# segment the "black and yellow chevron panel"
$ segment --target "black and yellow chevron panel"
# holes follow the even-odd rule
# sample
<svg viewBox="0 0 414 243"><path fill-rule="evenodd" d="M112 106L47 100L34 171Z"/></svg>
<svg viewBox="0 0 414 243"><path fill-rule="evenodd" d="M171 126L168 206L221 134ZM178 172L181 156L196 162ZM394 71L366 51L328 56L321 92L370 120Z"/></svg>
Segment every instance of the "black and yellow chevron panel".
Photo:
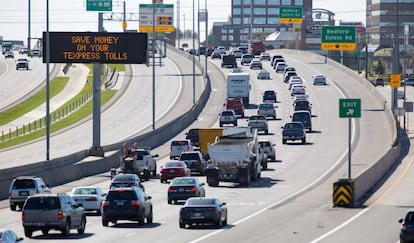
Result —
<svg viewBox="0 0 414 243"><path fill-rule="evenodd" d="M333 184L333 202L334 206L341 207L348 207L353 206L353 193L354 195L353 186L353 182L352 180L344 179L340 179Z"/></svg>

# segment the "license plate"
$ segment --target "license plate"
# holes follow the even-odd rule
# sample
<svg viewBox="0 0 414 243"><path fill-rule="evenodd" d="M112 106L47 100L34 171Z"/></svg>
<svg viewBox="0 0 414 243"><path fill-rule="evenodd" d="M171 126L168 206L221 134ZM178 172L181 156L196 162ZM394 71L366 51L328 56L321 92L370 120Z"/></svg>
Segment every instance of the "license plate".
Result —
<svg viewBox="0 0 414 243"><path fill-rule="evenodd" d="M29 192L27 191L20 191L19 194L19 196L28 196L29 194Z"/></svg>
<svg viewBox="0 0 414 243"><path fill-rule="evenodd" d="M125 204L122 202L117 202L117 206L123 206Z"/></svg>
<svg viewBox="0 0 414 243"><path fill-rule="evenodd" d="M170 173L174 173L176 171L174 169L170 169Z"/></svg>
<svg viewBox="0 0 414 243"><path fill-rule="evenodd" d="M184 189L183 188L179 188L179 192L184 192Z"/></svg>
<svg viewBox="0 0 414 243"><path fill-rule="evenodd" d="M45 223L43 222L36 222L35 225L38 226L45 226Z"/></svg>

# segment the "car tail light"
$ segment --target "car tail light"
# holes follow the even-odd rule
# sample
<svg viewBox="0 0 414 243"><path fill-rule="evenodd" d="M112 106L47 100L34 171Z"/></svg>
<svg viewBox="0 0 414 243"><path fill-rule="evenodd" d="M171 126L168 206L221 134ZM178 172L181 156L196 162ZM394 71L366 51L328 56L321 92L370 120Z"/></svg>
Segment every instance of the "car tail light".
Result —
<svg viewBox="0 0 414 243"><path fill-rule="evenodd" d="M9 198L13 195L12 194L10 190L8 194Z"/></svg>
<svg viewBox="0 0 414 243"><path fill-rule="evenodd" d="M201 161L200 158L197 158L196 161L198 163L202 162Z"/></svg>
<svg viewBox="0 0 414 243"><path fill-rule="evenodd" d="M401 229L406 230L406 226L405 223L401 223Z"/></svg>
<svg viewBox="0 0 414 243"><path fill-rule="evenodd" d="M141 202L140 204L140 201L131 201L131 205L136 206L140 206Z"/></svg>
<svg viewBox="0 0 414 243"><path fill-rule="evenodd" d="M108 201L103 201L102 203L102 207L106 207L110 205L110 202Z"/></svg>
<svg viewBox="0 0 414 243"><path fill-rule="evenodd" d="M25 219L25 215L24 212L22 212L21 217L22 221L26 220Z"/></svg>
<svg viewBox="0 0 414 243"><path fill-rule="evenodd" d="M170 146L170 152L172 152L172 146Z"/></svg>
<svg viewBox="0 0 414 243"><path fill-rule="evenodd" d="M186 146L186 151L190 151L190 147L188 146Z"/></svg>
<svg viewBox="0 0 414 243"><path fill-rule="evenodd" d="M58 212L58 219L60 220L64 218L63 216L63 212L64 211L60 210Z"/></svg>
<svg viewBox="0 0 414 243"><path fill-rule="evenodd" d="M177 188L171 187L169 189L168 187L168 192L177 192L178 191Z"/></svg>
<svg viewBox="0 0 414 243"><path fill-rule="evenodd" d="M89 197L91 198L88 198L84 201L97 201L97 198L93 197Z"/></svg>
<svg viewBox="0 0 414 243"><path fill-rule="evenodd" d="M187 188L186 190L187 192L191 191L195 192L197 190L196 187L190 187L192 188Z"/></svg>
<svg viewBox="0 0 414 243"><path fill-rule="evenodd" d="M179 173L180 173L184 174L185 172L183 168L179 168Z"/></svg>

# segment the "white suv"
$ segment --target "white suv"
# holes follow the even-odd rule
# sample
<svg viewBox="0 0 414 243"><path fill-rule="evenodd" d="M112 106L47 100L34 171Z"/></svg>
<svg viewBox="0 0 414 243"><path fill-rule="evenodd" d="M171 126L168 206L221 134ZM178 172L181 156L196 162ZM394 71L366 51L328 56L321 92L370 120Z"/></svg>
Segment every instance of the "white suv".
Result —
<svg viewBox="0 0 414 243"><path fill-rule="evenodd" d="M21 176L14 178L10 186L9 193L9 199L10 209L15 212L17 205L21 210L23 207L23 205L28 197L35 194L44 193L51 193L51 191L47 184L43 180L41 177L33 176Z"/></svg>
<svg viewBox="0 0 414 243"><path fill-rule="evenodd" d="M236 114L234 110L225 110L220 113L219 126L221 127L225 124L234 124L232 125L237 126L237 119Z"/></svg>

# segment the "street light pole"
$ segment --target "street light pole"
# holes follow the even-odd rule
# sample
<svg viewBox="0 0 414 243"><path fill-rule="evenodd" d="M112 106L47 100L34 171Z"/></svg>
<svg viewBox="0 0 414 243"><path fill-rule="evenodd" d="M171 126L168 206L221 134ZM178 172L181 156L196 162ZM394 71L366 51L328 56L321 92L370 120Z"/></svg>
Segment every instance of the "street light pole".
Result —
<svg viewBox="0 0 414 243"><path fill-rule="evenodd" d="M31 48L30 44L31 38L31 0L28 0L28 36L27 43L28 51L28 55L32 54L31 53Z"/></svg>
<svg viewBox="0 0 414 243"><path fill-rule="evenodd" d="M192 42L193 42L192 47L193 51L192 56L193 76L192 74L193 78L193 104L195 104L195 52L194 54L195 48L195 37L194 33L195 27L195 0L193 0L193 3L192 8L193 6L192 13L193 16L192 21Z"/></svg>
<svg viewBox="0 0 414 243"><path fill-rule="evenodd" d="M50 69L50 49L49 28L49 0L47 0L46 3L46 41L46 51L46 103L46 120L45 118L46 126L46 160L49 161L50 159L50 75L49 77Z"/></svg>

